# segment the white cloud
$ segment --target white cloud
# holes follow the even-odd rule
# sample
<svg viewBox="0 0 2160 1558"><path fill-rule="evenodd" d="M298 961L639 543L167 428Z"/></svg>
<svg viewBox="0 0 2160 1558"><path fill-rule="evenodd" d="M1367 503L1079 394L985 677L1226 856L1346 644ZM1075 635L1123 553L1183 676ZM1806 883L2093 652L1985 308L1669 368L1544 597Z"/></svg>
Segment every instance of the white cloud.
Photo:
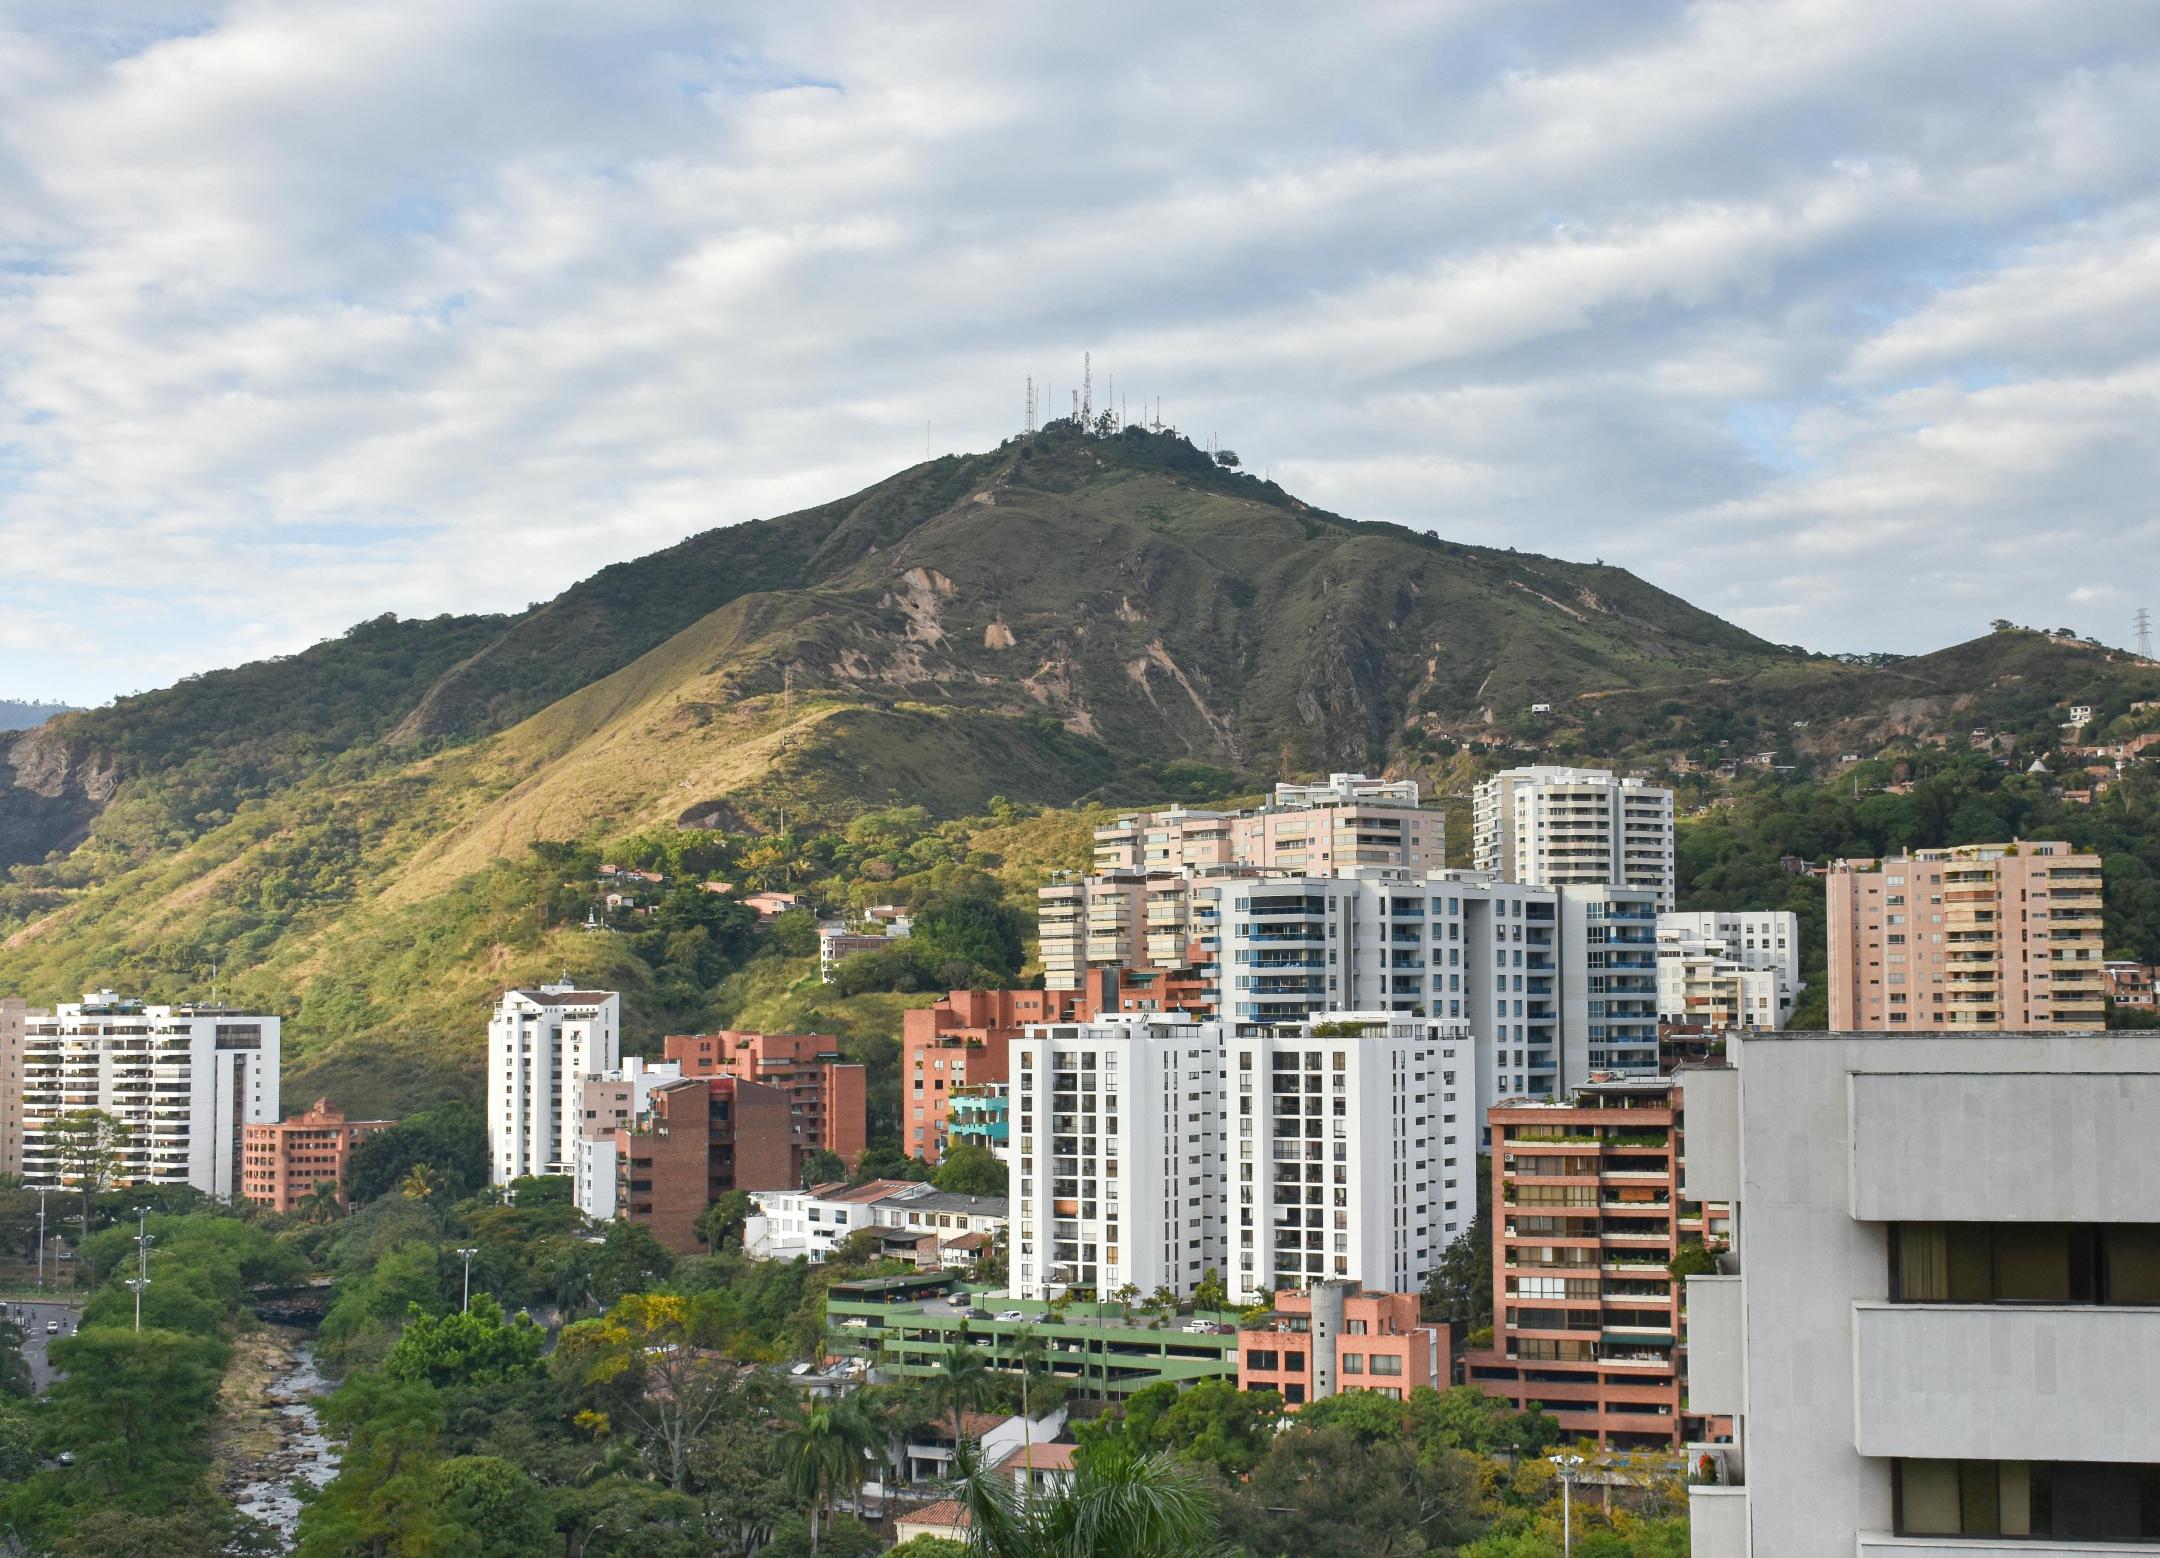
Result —
<svg viewBox="0 0 2160 1558"><path fill-rule="evenodd" d="M2160 562L2150 430L2160 379L2160 57L2142 0L1716 3L1562 10L1495 3L1251 9L1204 29L1131 5L1074 14L863 6L720 15L686 0L407 0L342 10L279 0L84 9L47 0L0 22L0 563L15 608L0 636L0 688L91 696L310 641L373 613L512 608L694 529L827 500L936 448L983 447L1017 427L1024 373L1062 404L1090 347L1098 373L1327 507L1474 540L1618 562L1769 635L1825 648L1927 649L2007 614L2121 636L2128 603L2092 593L2093 547L2123 572ZM39 628L74 609L110 624L94 659Z"/></svg>

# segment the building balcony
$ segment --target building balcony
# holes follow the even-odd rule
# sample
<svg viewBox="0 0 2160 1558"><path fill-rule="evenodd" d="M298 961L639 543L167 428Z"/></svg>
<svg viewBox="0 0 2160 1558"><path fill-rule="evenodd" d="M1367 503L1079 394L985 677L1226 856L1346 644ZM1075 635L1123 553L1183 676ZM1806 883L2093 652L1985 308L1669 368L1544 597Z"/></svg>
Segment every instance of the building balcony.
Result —
<svg viewBox="0 0 2160 1558"><path fill-rule="evenodd" d="M2101 1306L1898 1304L1864 1301L1853 1306L1856 1448L1863 1456L1995 1460L2110 1461L2149 1436L2152 1408L2160 1388L2160 1309Z"/></svg>

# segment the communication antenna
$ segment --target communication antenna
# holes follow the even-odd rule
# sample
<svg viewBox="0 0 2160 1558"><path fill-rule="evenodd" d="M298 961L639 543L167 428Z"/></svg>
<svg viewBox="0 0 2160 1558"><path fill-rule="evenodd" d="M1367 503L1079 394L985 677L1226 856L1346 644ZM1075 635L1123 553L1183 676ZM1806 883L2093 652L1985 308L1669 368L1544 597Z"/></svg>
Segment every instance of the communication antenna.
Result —
<svg viewBox="0 0 2160 1558"><path fill-rule="evenodd" d="M1036 429L1036 399L1032 376L1028 375L1026 382L1025 413L1024 431L1032 435Z"/></svg>
<svg viewBox="0 0 2160 1558"><path fill-rule="evenodd" d="M2152 638L2150 613L2147 608L2139 607L2134 614L2133 623L2136 635L2136 644L2137 652L2141 658L2152 658Z"/></svg>
<svg viewBox="0 0 2160 1558"><path fill-rule="evenodd" d="M1081 415L1084 424L1092 422L1093 414L1091 368L1091 353L1084 353L1083 384L1081 403Z"/></svg>
<svg viewBox="0 0 2160 1558"><path fill-rule="evenodd" d="M1081 392L1076 389L1071 391L1072 418L1077 424L1081 416Z"/></svg>

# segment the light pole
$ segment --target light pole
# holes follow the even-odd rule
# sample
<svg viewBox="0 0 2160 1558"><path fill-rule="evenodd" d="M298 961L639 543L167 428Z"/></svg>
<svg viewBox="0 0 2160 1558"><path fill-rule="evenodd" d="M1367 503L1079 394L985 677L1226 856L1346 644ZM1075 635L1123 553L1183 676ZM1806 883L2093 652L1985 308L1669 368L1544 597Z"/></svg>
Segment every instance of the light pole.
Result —
<svg viewBox="0 0 2160 1558"><path fill-rule="evenodd" d="M1563 1558L1572 1558L1571 1493L1572 1481L1575 1470L1583 1464L1584 1459L1580 1454L1553 1454L1548 1458L1558 1471L1563 1488Z"/></svg>
<svg viewBox="0 0 2160 1558"><path fill-rule="evenodd" d="M40 1186L37 1191L39 1199L39 1230L38 1253L37 1285L41 1293L44 1288L45 1248L46 1244L46 1197L49 1193L48 1187Z"/></svg>
<svg viewBox="0 0 2160 1558"><path fill-rule="evenodd" d="M147 1275L147 1251L154 1238L146 1233L147 1206L140 1206L136 1208L138 1215L138 1276L126 1283L134 1291L135 1301L134 1331L139 1334L141 1326L142 1291L150 1284Z"/></svg>
<svg viewBox="0 0 2160 1558"><path fill-rule="evenodd" d="M464 1268L462 1310L469 1312L470 1298L470 1272L471 1264L478 1251L476 1247L460 1247L454 1252L462 1259Z"/></svg>

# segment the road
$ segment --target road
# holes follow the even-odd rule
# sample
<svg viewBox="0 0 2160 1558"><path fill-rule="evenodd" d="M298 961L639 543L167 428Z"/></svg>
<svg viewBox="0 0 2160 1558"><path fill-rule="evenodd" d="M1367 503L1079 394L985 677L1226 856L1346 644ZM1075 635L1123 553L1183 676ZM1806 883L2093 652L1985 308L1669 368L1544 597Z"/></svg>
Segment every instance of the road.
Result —
<svg viewBox="0 0 2160 1558"><path fill-rule="evenodd" d="M48 1341L47 1324L55 1319L61 1323L60 1335L68 1334L77 1322L80 1306L55 1302L12 1302L7 1305L9 1317L25 1331L23 1354L30 1367L34 1389L42 1394L51 1381L53 1372L46 1351Z"/></svg>

